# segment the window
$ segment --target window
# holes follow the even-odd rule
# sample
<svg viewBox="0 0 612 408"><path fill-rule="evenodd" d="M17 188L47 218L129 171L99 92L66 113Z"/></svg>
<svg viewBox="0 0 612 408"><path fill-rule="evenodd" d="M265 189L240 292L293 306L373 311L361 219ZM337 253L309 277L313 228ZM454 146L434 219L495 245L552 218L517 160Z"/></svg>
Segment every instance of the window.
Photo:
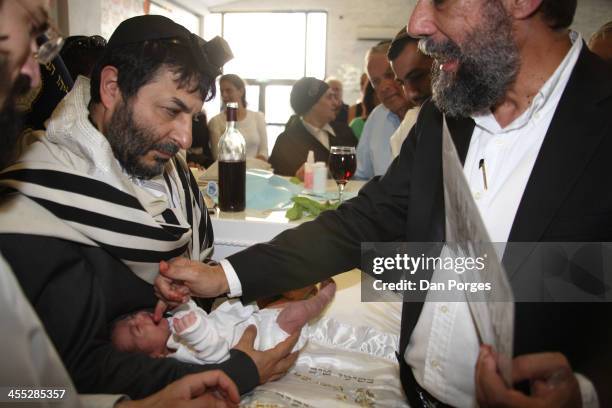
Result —
<svg viewBox="0 0 612 408"><path fill-rule="evenodd" d="M296 81L305 76L313 76L324 80L326 69L327 12L227 12L206 15L204 21L204 38L209 39L217 35L223 36L229 43L234 54L234 59L224 66L224 72L237 74L247 82L247 101L250 109L265 112L268 134L268 144L270 152L278 135L284 130L284 125L293 113L289 101L290 90ZM219 113L221 106L220 96L205 105L209 118Z"/></svg>

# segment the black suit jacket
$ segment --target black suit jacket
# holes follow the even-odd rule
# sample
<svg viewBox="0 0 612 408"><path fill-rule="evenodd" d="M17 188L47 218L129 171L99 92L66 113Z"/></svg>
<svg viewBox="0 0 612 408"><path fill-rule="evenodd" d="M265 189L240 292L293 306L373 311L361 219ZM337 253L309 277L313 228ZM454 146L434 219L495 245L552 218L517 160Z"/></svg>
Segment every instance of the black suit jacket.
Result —
<svg viewBox="0 0 612 408"><path fill-rule="evenodd" d="M323 213L317 220L285 232L270 242L252 247L229 258L242 282L244 297L249 300L309 284L359 266L361 242L403 241L426 242L444 241L444 202L442 184L442 115L431 102L423 106L417 122L403 146L401 152L384 176L375 178L362 189L358 197L347 202L336 211ZM510 234L509 241L528 242L543 241L585 242L612 241L612 74L600 59L588 51L585 45L559 103L521 200ZM596 386L602 406L612 406L609 383L612 376L612 312L610 304L516 303L515 355L535 352L560 351L567 356L575 371L585 374ZM464 161L474 127L472 119L451 119L447 123L460 156ZM399 356L403 355L420 311L419 305L407 303L403 311ZM506 270L512 279L521 277L520 265L504 259ZM402 382L405 386L409 368L400 357Z"/></svg>
<svg viewBox="0 0 612 408"><path fill-rule="evenodd" d="M307 159L307 155L310 150L314 151L315 161L322 161L327 163L329 155L329 150L323 145L307 130L299 117L295 117L287 123L285 131L278 136L271 155L270 154L269 162L273 168L275 173L286 176L294 176L296 172ZM345 123L331 122L330 125L333 129L336 136L329 136L330 146L357 146L357 140L352 131Z"/></svg>

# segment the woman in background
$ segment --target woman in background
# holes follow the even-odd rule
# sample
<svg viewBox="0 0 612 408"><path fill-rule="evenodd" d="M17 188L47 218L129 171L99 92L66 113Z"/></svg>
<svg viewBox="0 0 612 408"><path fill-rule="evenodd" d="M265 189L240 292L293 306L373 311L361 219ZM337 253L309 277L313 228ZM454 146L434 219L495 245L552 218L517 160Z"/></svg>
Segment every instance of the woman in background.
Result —
<svg viewBox="0 0 612 408"><path fill-rule="evenodd" d="M287 176L295 176L302 178L298 173L307 158L308 152L312 150L316 161L328 162L330 146L356 146L357 140L349 127L344 123L335 121L337 110L340 103L335 92L329 88L328 84L318 79L310 77L304 77L296 82L291 90L290 103L296 115L289 120L284 131L278 136L270 158L270 162L276 174Z"/></svg>
<svg viewBox="0 0 612 408"><path fill-rule="evenodd" d="M232 74L227 74L220 77L220 86L221 96L224 106L230 102L238 103L237 128L245 138L246 144L246 154L247 158L257 158L263 160L267 160L268 156L268 146L265 119L263 113L247 110L246 93L246 86L243 80L239 76ZM218 156L218 142L226 128L226 116L225 112L221 112L210 120L208 125L210 132L210 143L213 156L216 161Z"/></svg>

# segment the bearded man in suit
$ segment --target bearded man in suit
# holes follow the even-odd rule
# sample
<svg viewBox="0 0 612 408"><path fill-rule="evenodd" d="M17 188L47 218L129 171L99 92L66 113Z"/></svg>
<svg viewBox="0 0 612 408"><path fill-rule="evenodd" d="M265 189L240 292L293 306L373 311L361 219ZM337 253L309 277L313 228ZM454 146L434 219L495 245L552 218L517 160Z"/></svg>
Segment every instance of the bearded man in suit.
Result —
<svg viewBox="0 0 612 408"><path fill-rule="evenodd" d="M389 241L444 242L445 224L442 166L442 126L444 116L464 168L464 173L492 242L609 242L612 238L612 120L612 75L602 60L591 53L578 33L569 30L576 8L576 0L419 0L408 23L409 34L420 37L420 48L435 59L432 83L433 99L423 105L417 122L387 173L365 184L358 197L343 204L337 211L324 213L314 221L285 232L268 243L253 246L213 266L175 261L157 281L167 301L180 298L168 287L171 279L179 279L195 294L210 296L225 293L243 296L247 301L309 284L360 265L360 243ZM490 349L480 346L467 303L404 303L399 353L400 377L411 406L496 406L612 406L612 394L607 384L612 376L610 305L589 303L516 303L513 381L531 381L531 392L524 393L504 386ZM531 278L515 270L503 259L510 278ZM485 159L489 183L485 184L478 164Z"/></svg>

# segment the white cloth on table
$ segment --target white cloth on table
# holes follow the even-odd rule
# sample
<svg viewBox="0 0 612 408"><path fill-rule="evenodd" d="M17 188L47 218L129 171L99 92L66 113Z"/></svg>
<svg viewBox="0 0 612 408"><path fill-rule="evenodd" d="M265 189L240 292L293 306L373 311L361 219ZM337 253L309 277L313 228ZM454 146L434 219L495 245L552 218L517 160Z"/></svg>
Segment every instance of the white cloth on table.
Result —
<svg viewBox="0 0 612 408"><path fill-rule="evenodd" d="M361 302L361 273L355 270L334 277L338 288L334 299L324 312L321 318L310 323L309 341L301 352L295 364L283 378L257 387L253 392L242 397L241 406L248 408L263 406L294 406L318 408L333 408L374 406L379 407L400 408L408 406L399 381L396 353L398 345L401 310L401 302Z"/></svg>
<svg viewBox="0 0 612 408"><path fill-rule="evenodd" d="M167 347L177 351L168 356L180 361L198 364L211 364L223 362L229 358L229 350L238 342L249 325L254 325L258 328L254 346L258 350L266 350L272 348L290 336L279 327L276 321L281 309L275 308L259 309L256 304L243 305L238 299L232 299L223 303L216 309L209 314L199 307L192 301L179 307L179 308L169 320L172 333L167 342ZM195 312L197 321L180 335L174 331L173 320L182 317L191 311ZM308 324L302 330L300 337L293 350L300 350L305 345L308 335Z"/></svg>

